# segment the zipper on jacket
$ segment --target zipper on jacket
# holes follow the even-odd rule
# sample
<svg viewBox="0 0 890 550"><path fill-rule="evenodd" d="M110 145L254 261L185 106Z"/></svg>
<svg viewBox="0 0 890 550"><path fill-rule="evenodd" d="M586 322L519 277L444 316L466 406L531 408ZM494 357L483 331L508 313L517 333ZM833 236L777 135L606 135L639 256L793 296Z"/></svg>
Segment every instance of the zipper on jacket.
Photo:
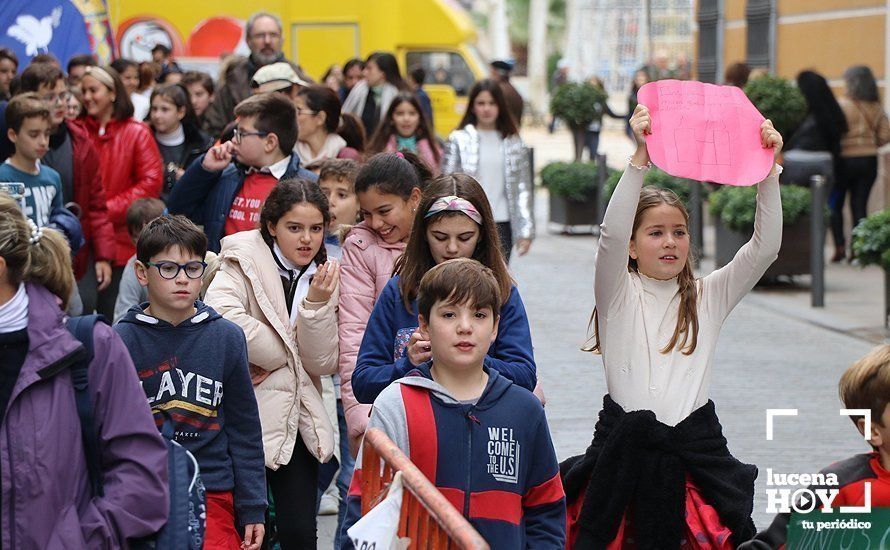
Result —
<svg viewBox="0 0 890 550"><path fill-rule="evenodd" d="M16 548L15 537L16 530L15 523L15 476L11 475L10 478L10 501L7 505L10 511L9 523L10 537L10 548ZM9 472L12 474L13 470L13 448L11 435L11 431L7 424L7 440L9 460Z"/></svg>
<svg viewBox="0 0 890 550"><path fill-rule="evenodd" d="M468 425L467 454L467 472L463 515L468 521L470 518L470 502L471 494L472 454L473 428L474 423L481 424L478 418L473 414L475 407L471 406L466 415Z"/></svg>

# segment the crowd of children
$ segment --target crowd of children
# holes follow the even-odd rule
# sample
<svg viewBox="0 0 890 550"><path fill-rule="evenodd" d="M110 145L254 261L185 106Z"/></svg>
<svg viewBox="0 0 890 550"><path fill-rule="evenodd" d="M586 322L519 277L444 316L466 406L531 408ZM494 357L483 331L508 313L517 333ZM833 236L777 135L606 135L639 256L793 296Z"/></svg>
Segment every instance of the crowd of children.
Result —
<svg viewBox="0 0 890 550"><path fill-rule="evenodd" d="M0 195L0 468L2 547L125 546L129 540L157 536L170 512L173 476L161 430L195 457L206 492L201 520L205 549L316 548L316 515L327 496L339 518L335 548L352 548L347 529L361 517L361 438L369 426L383 430L494 548L777 548L784 544L789 518L782 515L758 535L751 519L756 468L731 456L709 393L717 338L725 319L775 259L781 240L780 165L758 186L754 235L727 266L701 278L693 276L686 207L672 192L643 187L651 122L647 107L639 105L630 120L637 146L608 205L597 247L593 352L602 353L608 390L589 450L558 465L546 418L528 316L508 266L512 248L526 254L534 237L531 175L519 131L496 81L475 83L464 119L442 147L432 130L427 106L406 88L393 55L379 52L368 58L364 78L346 94L306 82L288 62L270 63L255 73L255 93L233 106L235 121L212 138L204 116L215 100L215 82L203 73L184 72L159 48L159 81L134 62L68 64L68 78L51 62L33 63L23 71L3 109L10 154L0 169L0 181L23 184L20 201ZM884 345L852 367L840 381L845 407L871 410L871 420L853 418L874 450L830 467L843 481L843 504L861 505L869 481L872 506L890 506L890 349ZM91 394L102 458L97 466L84 459L91 438L81 433L72 385ZM65 311L105 314L115 328L97 322L91 347L66 331ZM767 120L761 127L762 146L780 152L783 139ZM74 121L66 117L73 82L85 112ZM86 356L91 358L88 381L79 380L71 366ZM104 490L90 493L95 467L104 481Z"/></svg>

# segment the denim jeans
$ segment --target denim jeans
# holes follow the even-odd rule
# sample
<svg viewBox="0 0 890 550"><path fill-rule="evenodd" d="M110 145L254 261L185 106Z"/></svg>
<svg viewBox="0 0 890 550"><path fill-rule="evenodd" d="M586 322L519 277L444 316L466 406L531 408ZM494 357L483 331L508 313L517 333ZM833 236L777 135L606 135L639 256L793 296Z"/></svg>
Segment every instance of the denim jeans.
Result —
<svg viewBox="0 0 890 550"><path fill-rule="evenodd" d="M340 469L336 480L336 484L339 492L340 500L338 515L337 529L334 544L334 550L340 550L342 537L345 535L341 530L345 517L347 508L346 501L348 490L352 479L355 461L350 452L349 445L349 440L345 416L342 402L339 398L337 401L337 412L340 435L340 450L341 460Z"/></svg>

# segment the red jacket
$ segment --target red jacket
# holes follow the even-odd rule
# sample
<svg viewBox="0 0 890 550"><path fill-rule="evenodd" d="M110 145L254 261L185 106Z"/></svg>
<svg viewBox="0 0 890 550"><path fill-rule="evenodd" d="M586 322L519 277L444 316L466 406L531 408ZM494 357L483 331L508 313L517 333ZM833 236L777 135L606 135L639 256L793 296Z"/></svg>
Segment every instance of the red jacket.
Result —
<svg viewBox="0 0 890 550"><path fill-rule="evenodd" d="M81 223L87 246L82 247L74 261L75 276L80 279L85 273L91 251L95 260L114 261L116 256L116 248L114 227L109 221L99 155L91 140L88 130L80 123L68 121L66 125L71 139L73 154L73 181L74 201L81 208Z"/></svg>
<svg viewBox="0 0 890 550"><path fill-rule="evenodd" d="M163 181L163 162L150 128L145 124L132 119L108 121L104 135L99 136L99 122L91 117L86 117L83 121L99 154L107 206L108 216L115 230L116 250L113 266L122 268L135 251L126 227L126 212L130 204L138 198L159 197Z"/></svg>

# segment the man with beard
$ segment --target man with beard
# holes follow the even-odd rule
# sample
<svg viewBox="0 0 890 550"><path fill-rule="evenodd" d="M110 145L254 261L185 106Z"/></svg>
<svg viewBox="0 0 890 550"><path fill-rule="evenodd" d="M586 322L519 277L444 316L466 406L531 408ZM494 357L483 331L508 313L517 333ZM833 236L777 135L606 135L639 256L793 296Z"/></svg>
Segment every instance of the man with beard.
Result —
<svg viewBox="0 0 890 550"><path fill-rule="evenodd" d="M205 116L208 132L215 137L219 136L227 125L234 120L234 107L251 94L251 80L258 69L267 65L278 62L288 62L282 52L283 32L282 22L277 16L267 12L257 12L248 19L245 29L245 39L251 52L249 57L236 60L230 63L225 72L224 83L219 89L213 102L207 110ZM295 66L294 68L303 80L308 80Z"/></svg>

